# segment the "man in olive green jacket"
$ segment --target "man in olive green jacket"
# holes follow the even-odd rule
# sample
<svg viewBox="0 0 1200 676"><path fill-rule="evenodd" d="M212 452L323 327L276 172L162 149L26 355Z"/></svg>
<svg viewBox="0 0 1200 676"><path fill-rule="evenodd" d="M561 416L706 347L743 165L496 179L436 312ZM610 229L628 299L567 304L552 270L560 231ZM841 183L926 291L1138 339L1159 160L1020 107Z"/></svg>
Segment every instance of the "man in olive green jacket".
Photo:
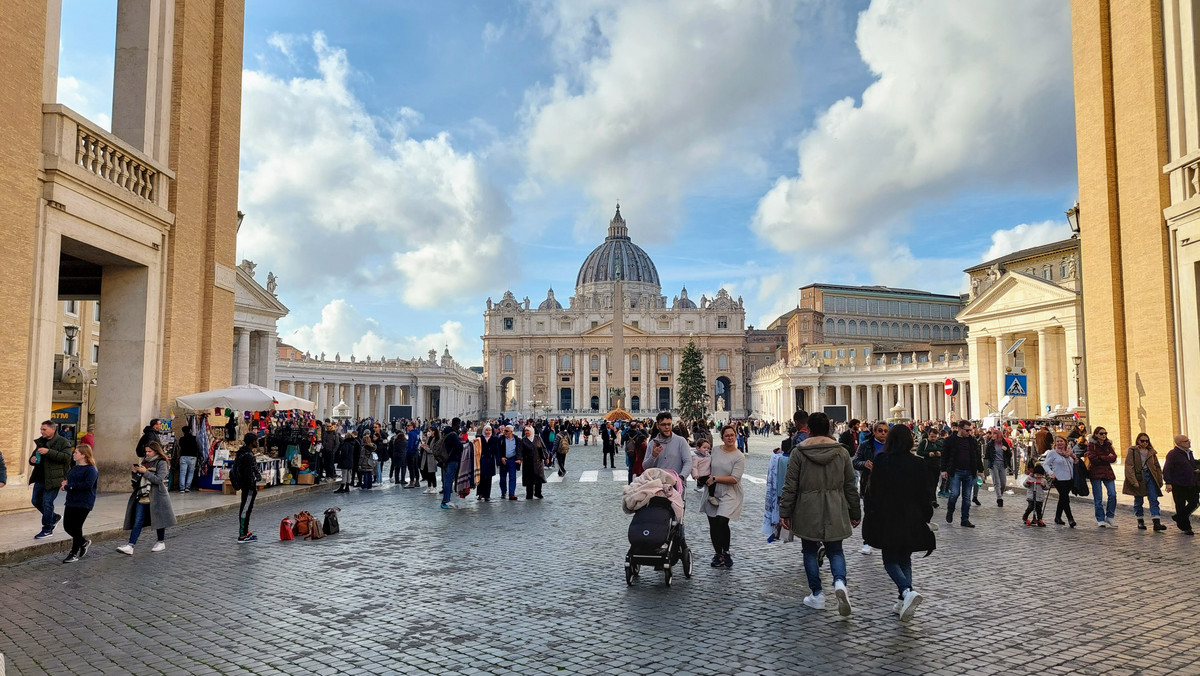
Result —
<svg viewBox="0 0 1200 676"><path fill-rule="evenodd" d="M829 559L840 615L847 616L852 612L846 585L846 567L842 544L861 520L859 493L850 459L843 446L830 436L830 421L825 413L814 413L808 420L809 438L794 448L788 466L780 504L781 526L801 538L805 573L812 593L803 600L804 604L815 609L824 609L824 600L817 554L823 545Z"/></svg>
<svg viewBox="0 0 1200 676"><path fill-rule="evenodd" d="M57 523L62 517L54 512L54 502L58 494L61 484L72 464L72 445L68 440L57 434L57 427L52 421L46 420L41 425L41 436L35 440L35 449L30 458L30 464L33 468L30 479L33 489L30 503L42 513L42 528L34 539L43 539L51 536Z"/></svg>

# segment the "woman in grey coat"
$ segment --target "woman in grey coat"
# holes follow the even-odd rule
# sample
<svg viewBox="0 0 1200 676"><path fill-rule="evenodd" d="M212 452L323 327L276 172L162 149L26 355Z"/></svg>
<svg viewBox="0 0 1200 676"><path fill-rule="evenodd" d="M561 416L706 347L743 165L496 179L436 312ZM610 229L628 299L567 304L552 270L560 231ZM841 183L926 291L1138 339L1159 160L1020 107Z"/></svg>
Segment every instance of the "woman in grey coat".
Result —
<svg viewBox="0 0 1200 676"><path fill-rule="evenodd" d="M159 443L154 440L147 445L147 451L142 464L132 466L133 491L128 502L123 528L130 531L129 543L116 548L120 552L131 556L143 528L148 526L156 528L157 541L150 551L157 552L165 550L165 529L177 523L168 492L170 463Z"/></svg>

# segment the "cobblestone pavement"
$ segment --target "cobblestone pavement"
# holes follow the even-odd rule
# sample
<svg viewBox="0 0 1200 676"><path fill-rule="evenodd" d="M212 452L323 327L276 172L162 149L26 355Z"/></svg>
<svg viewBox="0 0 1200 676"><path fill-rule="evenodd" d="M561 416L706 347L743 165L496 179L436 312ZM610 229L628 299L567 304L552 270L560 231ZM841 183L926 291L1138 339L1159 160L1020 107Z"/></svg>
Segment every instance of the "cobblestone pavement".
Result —
<svg viewBox="0 0 1200 676"><path fill-rule="evenodd" d="M1140 532L1123 507L1118 530L1099 530L1080 517L1080 528L1026 528L1018 522L1025 502L1015 495L1004 509L988 504L973 511L974 531L940 521L939 548L930 558L914 558L915 585L927 597L913 621L903 625L889 612L896 594L876 555L862 556L857 534L846 542L853 613L848 619L802 606L805 587L798 542L768 544L759 533L764 486L748 480L746 509L733 530L734 569L708 568L707 525L689 493L688 538L697 555L696 575L687 581L678 567L670 589L650 570L628 588L622 576L628 518L618 508L624 479L602 469L594 447L572 449L567 480L546 486L544 501L477 503L472 496L461 510L440 510L437 497L392 487L347 495L318 494L265 505L253 515L260 543L236 545L236 516L230 513L169 530L166 552L150 553L151 535L130 559L105 543L79 564L60 565L61 553L1 568L0 647L12 674L255 674L418 673L451 674L801 674L805 673L1000 674L1200 674L1200 620L1195 612L1195 543L1173 528L1166 533ZM276 540L279 519L300 509L318 510L340 504L343 533L315 542ZM766 442L755 438L746 472L756 480L766 478Z"/></svg>

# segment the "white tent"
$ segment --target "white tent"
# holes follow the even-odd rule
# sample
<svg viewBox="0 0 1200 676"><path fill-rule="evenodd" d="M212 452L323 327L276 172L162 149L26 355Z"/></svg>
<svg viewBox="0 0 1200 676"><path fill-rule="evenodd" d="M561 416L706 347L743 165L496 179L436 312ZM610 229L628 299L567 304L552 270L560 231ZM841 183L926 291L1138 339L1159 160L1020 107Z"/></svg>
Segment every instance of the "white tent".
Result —
<svg viewBox="0 0 1200 676"><path fill-rule="evenodd" d="M316 406L314 402L291 395L267 389L257 385L248 384L179 397L176 401L179 407L193 411L220 408L227 408L236 411L297 410L313 412Z"/></svg>

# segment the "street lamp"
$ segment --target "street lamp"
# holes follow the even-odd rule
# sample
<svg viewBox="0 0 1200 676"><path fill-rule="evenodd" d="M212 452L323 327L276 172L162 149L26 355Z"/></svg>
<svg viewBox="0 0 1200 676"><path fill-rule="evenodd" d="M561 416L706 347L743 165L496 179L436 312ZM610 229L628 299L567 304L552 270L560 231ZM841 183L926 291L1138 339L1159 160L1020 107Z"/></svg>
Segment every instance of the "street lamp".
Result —
<svg viewBox="0 0 1200 676"><path fill-rule="evenodd" d="M1079 204L1077 201L1070 209L1065 212L1068 224L1072 232L1076 235L1080 235L1079 210Z"/></svg>
<svg viewBox="0 0 1200 676"><path fill-rule="evenodd" d="M1081 393L1079 388L1080 378L1080 367L1083 360L1082 356L1077 355L1073 357L1074 368L1074 376L1076 387L1077 397L1076 408L1081 407Z"/></svg>

